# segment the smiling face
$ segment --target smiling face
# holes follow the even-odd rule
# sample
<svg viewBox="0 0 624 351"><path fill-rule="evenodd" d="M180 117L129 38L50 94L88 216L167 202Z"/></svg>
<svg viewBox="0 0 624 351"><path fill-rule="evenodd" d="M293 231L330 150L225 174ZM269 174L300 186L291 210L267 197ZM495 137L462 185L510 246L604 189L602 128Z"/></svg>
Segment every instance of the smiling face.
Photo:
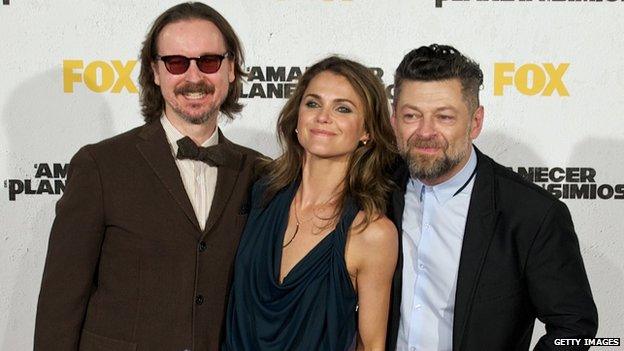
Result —
<svg viewBox="0 0 624 351"><path fill-rule="evenodd" d="M161 60L156 61L151 65L154 72L154 82L160 87L165 103L165 113L168 117L194 124L202 124L208 121L215 121L220 108L228 93L229 84L235 80L234 66L231 59L224 59L219 70L215 73L207 74L200 71L193 60L185 73L177 75L169 73ZM210 21L197 19L191 19L171 23L165 26L159 34L157 41L158 55L162 56L175 55L182 55L188 57L197 57L214 54L223 55L227 50L222 34L216 26Z"/></svg>
<svg viewBox="0 0 624 351"><path fill-rule="evenodd" d="M364 106L362 100L345 77L324 70L311 80L303 95L299 108L297 127L297 137L306 154L306 158L312 157L327 158L347 158L357 148L360 141L366 141L369 137L364 128Z"/></svg>
<svg viewBox="0 0 624 351"><path fill-rule="evenodd" d="M391 121L396 134L399 150L408 163L412 177L418 178L426 184L433 185L444 182L460 171L469 159L472 141L478 136L481 130L483 118L483 107L478 107L474 112L470 112L462 93L462 87L458 78L438 81L403 81Z"/></svg>

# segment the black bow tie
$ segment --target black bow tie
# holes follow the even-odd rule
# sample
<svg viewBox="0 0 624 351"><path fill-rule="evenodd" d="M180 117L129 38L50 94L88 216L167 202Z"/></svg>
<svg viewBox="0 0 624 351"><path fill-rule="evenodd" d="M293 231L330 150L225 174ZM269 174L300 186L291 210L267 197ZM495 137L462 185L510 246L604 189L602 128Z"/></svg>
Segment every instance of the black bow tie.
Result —
<svg viewBox="0 0 624 351"><path fill-rule="evenodd" d="M187 136L177 141L178 149L176 157L178 159L188 159L202 161L213 167L224 166L227 160L221 143L219 144L207 147L198 147L190 137Z"/></svg>

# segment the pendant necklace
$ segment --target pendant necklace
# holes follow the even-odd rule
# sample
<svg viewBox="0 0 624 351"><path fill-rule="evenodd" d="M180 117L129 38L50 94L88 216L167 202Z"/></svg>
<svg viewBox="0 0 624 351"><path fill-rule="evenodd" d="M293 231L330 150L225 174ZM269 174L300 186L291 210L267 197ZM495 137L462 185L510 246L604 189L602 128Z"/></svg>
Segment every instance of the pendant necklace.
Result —
<svg viewBox="0 0 624 351"><path fill-rule="evenodd" d="M298 192L295 196L294 200L294 204L295 226L295 230L292 237L291 238L287 243L282 246L282 248L284 248L291 244L294 239L296 236L299 230L300 225L303 223L309 222L310 221L317 217L316 212L315 214L316 209L313 209L313 214L310 219L300 220L299 218L297 208L297 202L296 198L298 194ZM326 201L317 207L323 208L324 207L335 197L335 195L331 197Z"/></svg>
<svg viewBox="0 0 624 351"><path fill-rule="evenodd" d="M300 225L302 222L304 223L309 221L313 219L315 217L313 216L309 219L300 221L298 216L297 209L297 201L295 197L294 202L294 210L296 225L294 233L290 240L285 244L281 247L284 248L291 244L298 232Z"/></svg>

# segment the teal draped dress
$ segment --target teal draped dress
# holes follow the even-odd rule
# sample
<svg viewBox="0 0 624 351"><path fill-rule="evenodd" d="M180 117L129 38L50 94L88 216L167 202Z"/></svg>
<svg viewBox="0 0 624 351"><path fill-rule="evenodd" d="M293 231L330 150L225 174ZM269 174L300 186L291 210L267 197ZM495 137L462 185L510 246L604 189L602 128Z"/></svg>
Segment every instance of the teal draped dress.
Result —
<svg viewBox="0 0 624 351"><path fill-rule="evenodd" d="M357 309L357 297L347 270L344 256L347 233L358 211L358 207L352 199L348 199L335 229L319 242L285 277L281 284L279 280L283 240L288 221L289 209L298 186L298 181L276 194L267 204L263 204L265 188L264 180L260 180L253 187L251 199L252 206L236 257L233 282L228 304L223 350L232 351L335 351L345 351L352 347L356 333Z"/></svg>

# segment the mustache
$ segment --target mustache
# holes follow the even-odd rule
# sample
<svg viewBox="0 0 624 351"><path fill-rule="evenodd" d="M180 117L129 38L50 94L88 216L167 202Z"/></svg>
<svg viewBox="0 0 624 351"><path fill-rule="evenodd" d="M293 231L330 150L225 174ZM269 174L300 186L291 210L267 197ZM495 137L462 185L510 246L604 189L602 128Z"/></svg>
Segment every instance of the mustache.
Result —
<svg viewBox="0 0 624 351"><path fill-rule="evenodd" d="M440 148L445 149L449 144L443 139L440 140L435 138L420 138L416 136L411 136L407 141L407 147L428 148Z"/></svg>
<svg viewBox="0 0 624 351"><path fill-rule="evenodd" d="M198 83L188 83L174 89L174 93L177 94L202 93L207 94L213 94L216 88L212 85L204 82Z"/></svg>

